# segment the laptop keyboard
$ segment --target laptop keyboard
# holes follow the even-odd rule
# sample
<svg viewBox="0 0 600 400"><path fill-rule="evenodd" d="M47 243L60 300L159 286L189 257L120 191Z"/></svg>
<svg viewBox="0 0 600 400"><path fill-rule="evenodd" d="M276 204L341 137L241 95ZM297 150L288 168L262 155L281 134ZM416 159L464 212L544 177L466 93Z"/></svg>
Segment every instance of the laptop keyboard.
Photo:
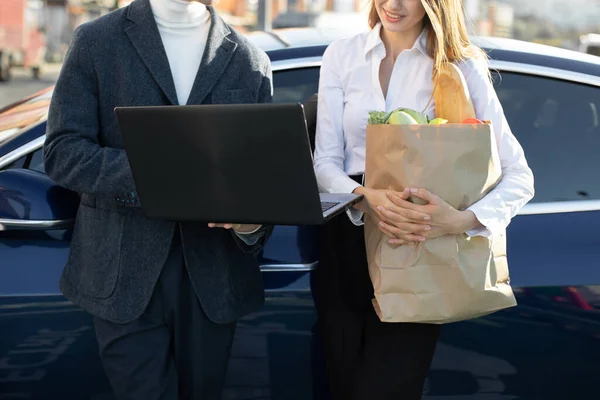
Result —
<svg viewBox="0 0 600 400"><path fill-rule="evenodd" d="M338 202L321 202L322 212L325 212L338 205L339 204L341 204Z"/></svg>

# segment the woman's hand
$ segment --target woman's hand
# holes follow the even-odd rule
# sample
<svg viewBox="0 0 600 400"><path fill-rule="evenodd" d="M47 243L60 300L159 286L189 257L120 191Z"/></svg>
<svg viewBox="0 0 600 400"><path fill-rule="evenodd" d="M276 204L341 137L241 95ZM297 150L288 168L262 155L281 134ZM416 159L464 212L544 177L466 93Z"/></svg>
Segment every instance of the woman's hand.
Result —
<svg viewBox="0 0 600 400"><path fill-rule="evenodd" d="M398 207L389 198L388 193L393 194L399 198L404 200L408 198L407 194L403 192L396 192L385 190L377 190L360 187L355 190L355 193L364 195L363 199L356 207L376 220L381 231L391 239L395 239L395 244L410 244L425 240L423 233L429 230L428 222L431 217L425 213L419 211Z"/></svg>
<svg viewBox="0 0 600 400"><path fill-rule="evenodd" d="M250 224L237 224L227 223L223 224L217 223L210 223L207 225L211 228L223 228L227 230L232 229L236 232L242 234L247 234L252 233L256 231L262 227L262 225Z"/></svg>
<svg viewBox="0 0 600 400"><path fill-rule="evenodd" d="M472 211L460 211L454 208L438 196L424 189L411 188L407 188L401 194L392 192L386 194L388 199L398 208L426 214L432 218L427 222L430 227L423 235L427 238L434 238L450 234L462 234L481 225ZM410 195L423 199L427 204L423 205L415 204L407 200ZM397 239L392 239L391 244L403 244L401 243L396 243Z"/></svg>

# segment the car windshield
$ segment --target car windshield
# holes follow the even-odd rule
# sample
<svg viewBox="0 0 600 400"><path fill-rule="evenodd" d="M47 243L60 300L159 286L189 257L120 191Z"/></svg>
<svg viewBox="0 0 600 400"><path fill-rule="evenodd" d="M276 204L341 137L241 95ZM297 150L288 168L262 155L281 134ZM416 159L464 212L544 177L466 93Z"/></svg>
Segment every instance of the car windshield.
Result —
<svg viewBox="0 0 600 400"><path fill-rule="evenodd" d="M33 125L45 120L48 113L48 109L53 91L49 90L38 96L34 96L29 100L7 109L0 113L0 145L12 139Z"/></svg>

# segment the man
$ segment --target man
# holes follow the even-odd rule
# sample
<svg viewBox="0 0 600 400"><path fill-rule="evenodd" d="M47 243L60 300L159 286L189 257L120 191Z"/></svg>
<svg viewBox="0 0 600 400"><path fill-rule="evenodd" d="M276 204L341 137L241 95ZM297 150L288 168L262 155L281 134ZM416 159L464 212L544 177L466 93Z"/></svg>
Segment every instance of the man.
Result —
<svg viewBox="0 0 600 400"><path fill-rule="evenodd" d="M77 28L56 86L50 109L45 150L45 167L48 175L60 184L81 194L81 203L76 221L69 259L61 280L61 289L66 297L93 315L101 359L118 399L219 399L222 391L236 320L261 306L264 300L263 286L256 255L270 234L272 228L259 226L177 223L148 219L143 216L113 110L117 106L146 106L188 104L270 102L272 94L271 72L268 58L222 21L211 6L216 1L136 0L131 5ZM202 174L212 171L198 171L198 181L189 184L201 184Z"/></svg>

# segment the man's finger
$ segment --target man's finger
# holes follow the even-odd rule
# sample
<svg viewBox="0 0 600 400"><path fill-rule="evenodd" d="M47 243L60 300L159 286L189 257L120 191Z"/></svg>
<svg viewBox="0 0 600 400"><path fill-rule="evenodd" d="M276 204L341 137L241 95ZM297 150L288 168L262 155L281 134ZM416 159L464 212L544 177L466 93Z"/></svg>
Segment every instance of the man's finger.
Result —
<svg viewBox="0 0 600 400"><path fill-rule="evenodd" d="M216 223L208 223L208 226L211 228L218 228L231 229L233 226L233 224L229 223L224 224Z"/></svg>

